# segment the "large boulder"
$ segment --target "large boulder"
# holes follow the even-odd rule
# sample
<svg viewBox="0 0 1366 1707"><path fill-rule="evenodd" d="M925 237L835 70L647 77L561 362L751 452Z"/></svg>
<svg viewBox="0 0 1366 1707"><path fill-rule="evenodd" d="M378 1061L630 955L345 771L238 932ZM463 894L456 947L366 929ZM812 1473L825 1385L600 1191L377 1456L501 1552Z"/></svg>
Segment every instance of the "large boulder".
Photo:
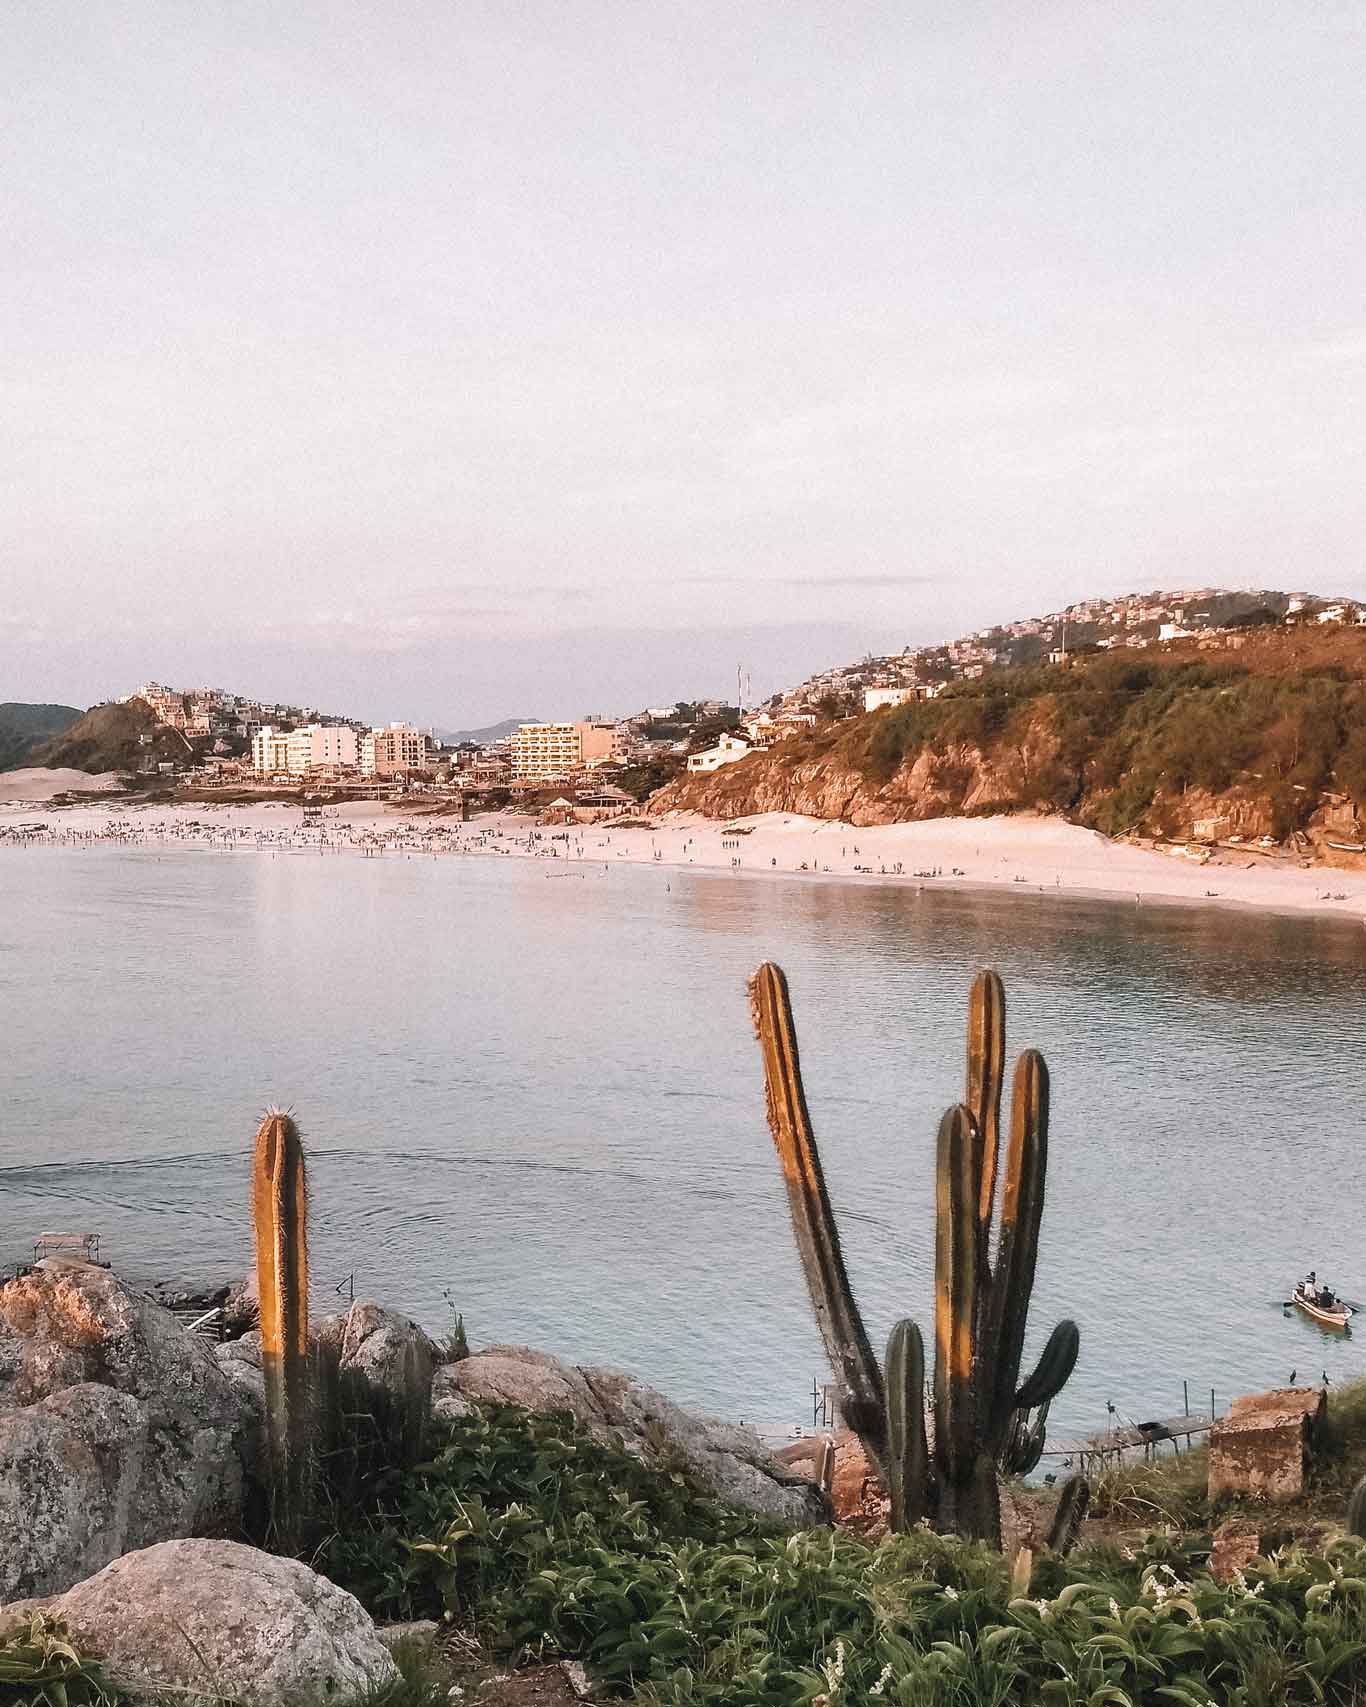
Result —
<svg viewBox="0 0 1366 1707"><path fill-rule="evenodd" d="M0 1573L0 1601L57 1591L97 1570L131 1546L141 1545L146 1515L137 1496L145 1473L149 1423L148 1408L135 1397L85 1382L29 1405L0 1413Z"/></svg>
<svg viewBox="0 0 1366 1707"><path fill-rule="evenodd" d="M397 1681L398 1671L368 1614L354 1597L301 1563L227 1541L179 1539L125 1555L51 1602L48 1610L67 1625L80 1648L99 1657L110 1677L132 1695L151 1698L189 1691L201 1699L231 1701L243 1707L331 1707L336 1701L355 1700Z"/></svg>
<svg viewBox="0 0 1366 1707"><path fill-rule="evenodd" d="M208 1341L188 1334L172 1314L96 1265L53 1257L0 1287L0 1436L7 1444L0 1455L0 1509L45 1514L45 1530L20 1549L7 1549L3 1592L12 1595L65 1587L125 1549L198 1533L236 1533L241 1521L243 1483L240 1448L251 1414L239 1391L220 1369ZM90 1522L64 1520L89 1500ZM126 1405L90 1392L93 1387L134 1402Z"/></svg>
<svg viewBox="0 0 1366 1707"><path fill-rule="evenodd" d="M336 1348L341 1371L362 1381L375 1396L401 1403L408 1395L410 1384L421 1389L431 1385L435 1353L431 1340L416 1322L371 1301L356 1300L347 1311L318 1321L312 1333L321 1344Z"/></svg>
<svg viewBox="0 0 1366 1707"><path fill-rule="evenodd" d="M460 1414L454 1407L472 1400L519 1405L540 1413L570 1413L600 1438L614 1438L646 1464L661 1468L686 1467L700 1484L720 1498L783 1522L806 1527L830 1521L829 1501L808 1479L780 1464L749 1429L692 1414L627 1373L607 1368L571 1366L545 1353L518 1346L495 1346L438 1369L434 1380L434 1413L438 1418Z"/></svg>

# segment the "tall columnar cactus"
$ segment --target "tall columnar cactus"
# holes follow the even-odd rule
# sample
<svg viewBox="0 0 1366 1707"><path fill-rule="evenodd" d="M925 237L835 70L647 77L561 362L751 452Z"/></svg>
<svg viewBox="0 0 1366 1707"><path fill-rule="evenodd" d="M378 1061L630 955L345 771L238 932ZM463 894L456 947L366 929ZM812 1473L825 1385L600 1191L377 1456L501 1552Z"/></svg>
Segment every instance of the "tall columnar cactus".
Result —
<svg viewBox="0 0 1366 1707"><path fill-rule="evenodd" d="M936 1169L934 1446L931 1460L909 1418L909 1373L920 1337L912 1322L900 1322L889 1345L886 1390L850 1287L807 1108L786 981L778 966L766 962L750 981L751 1004L764 1058L769 1120L785 1177L796 1236L816 1316L838 1383L843 1413L892 1489L894 1528L929 1514L940 1528L1000 1542L997 1472L1024 1473L1039 1461L1048 1405L1070 1376L1080 1347L1076 1324L1065 1320L1054 1329L1036 1369L1021 1383L1020 1366L1037 1255L1047 1153L1048 1074L1040 1054L1026 1051L1015 1068L1003 1186L998 1189L1000 1114L1005 1054L1005 1001L1000 979L992 971L979 974L969 1000L966 1099L947 1112L939 1128Z"/></svg>
<svg viewBox="0 0 1366 1707"><path fill-rule="evenodd" d="M253 1172L253 1209L255 1225L267 1440L270 1461L272 1500L271 1522L280 1546L297 1545L304 1514L310 1447L308 1332L307 1191L304 1156L297 1126L288 1114L272 1110L257 1132Z"/></svg>

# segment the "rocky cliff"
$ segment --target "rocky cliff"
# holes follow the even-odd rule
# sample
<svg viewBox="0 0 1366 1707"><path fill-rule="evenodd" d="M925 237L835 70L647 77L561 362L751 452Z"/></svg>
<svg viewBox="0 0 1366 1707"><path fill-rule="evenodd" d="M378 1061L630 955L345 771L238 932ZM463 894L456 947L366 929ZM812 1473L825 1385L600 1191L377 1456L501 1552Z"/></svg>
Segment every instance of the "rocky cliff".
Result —
<svg viewBox="0 0 1366 1707"><path fill-rule="evenodd" d="M937 700L824 725L709 774L685 774L650 798L651 814L690 809L718 819L781 811L864 826L947 816L1044 811L1110 834L1267 838L1330 864L1359 865L1363 856L1329 844L1360 844L1366 834L1366 635L1349 663L1262 670L1243 660L1115 655L1042 670L1012 671L955 686Z"/></svg>

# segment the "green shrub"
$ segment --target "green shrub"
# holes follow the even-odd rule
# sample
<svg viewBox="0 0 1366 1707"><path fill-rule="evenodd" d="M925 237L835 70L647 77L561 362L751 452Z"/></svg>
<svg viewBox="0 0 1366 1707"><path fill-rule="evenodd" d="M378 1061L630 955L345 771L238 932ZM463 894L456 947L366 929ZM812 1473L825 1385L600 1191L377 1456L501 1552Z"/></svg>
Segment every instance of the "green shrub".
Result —
<svg viewBox="0 0 1366 1707"><path fill-rule="evenodd" d="M60 1621L43 1612L35 1612L0 1638L0 1707L114 1707L117 1695L104 1681L96 1664L80 1655Z"/></svg>
<svg viewBox="0 0 1366 1707"><path fill-rule="evenodd" d="M1283 1707L1366 1701L1366 1543L1343 1539L1318 1557L1292 1550L1254 1564L1224 1587L1204 1571L1208 1543L1158 1534L1132 1553L1105 1549L1036 1561L1029 1597L1012 1597L1006 1561L987 1547L919 1531L872 1546L842 1531L783 1533L701 1496L682 1475L655 1475L622 1452L596 1442L571 1422L494 1408L458 1423L438 1459L409 1479L398 1501L368 1525L334 1541L322 1563L374 1609L400 1616L449 1612L510 1655L580 1655L601 1688L661 1707L837 1707L880 1700L908 1707L995 1707L1043 1702L1063 1707Z"/></svg>

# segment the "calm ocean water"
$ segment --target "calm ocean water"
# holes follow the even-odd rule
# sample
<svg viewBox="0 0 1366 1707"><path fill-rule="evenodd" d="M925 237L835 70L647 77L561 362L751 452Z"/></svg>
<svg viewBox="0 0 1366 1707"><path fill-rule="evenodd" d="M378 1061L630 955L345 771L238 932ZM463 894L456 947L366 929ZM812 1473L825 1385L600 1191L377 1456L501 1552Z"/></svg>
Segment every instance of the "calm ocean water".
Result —
<svg viewBox="0 0 1366 1707"><path fill-rule="evenodd" d="M1082 1361L1053 1415L1060 1431L1104 1426L1106 1400L1135 1418L1176 1412L1188 1378L1192 1403L1326 1370L1337 1380L1366 1368L1366 1333L1335 1339L1272 1306L1311 1264L1350 1296L1366 1298L1363 1066L1366 1061L1366 932L1343 924L1031 897L927 893L639 868L559 873L536 861L300 856L102 848L0 854L0 1268L19 1260L43 1227L92 1227L116 1263L149 1279L223 1280L249 1263L248 1154L257 1119L269 1103L293 1107L310 1150L315 1308L347 1282L442 1329L452 1296L477 1343L508 1339L631 1368L677 1397L750 1420L809 1420L810 1383L822 1367L769 1138L744 978L766 956L784 964L792 984L809 1094L854 1282L876 1342L900 1313L930 1319L934 1130L961 1091L965 994L977 966L995 964L1007 982L1010 1048L1042 1047L1052 1069L1054 1110L1048 1195L1030 1348L1066 1313L1082 1324Z"/></svg>

